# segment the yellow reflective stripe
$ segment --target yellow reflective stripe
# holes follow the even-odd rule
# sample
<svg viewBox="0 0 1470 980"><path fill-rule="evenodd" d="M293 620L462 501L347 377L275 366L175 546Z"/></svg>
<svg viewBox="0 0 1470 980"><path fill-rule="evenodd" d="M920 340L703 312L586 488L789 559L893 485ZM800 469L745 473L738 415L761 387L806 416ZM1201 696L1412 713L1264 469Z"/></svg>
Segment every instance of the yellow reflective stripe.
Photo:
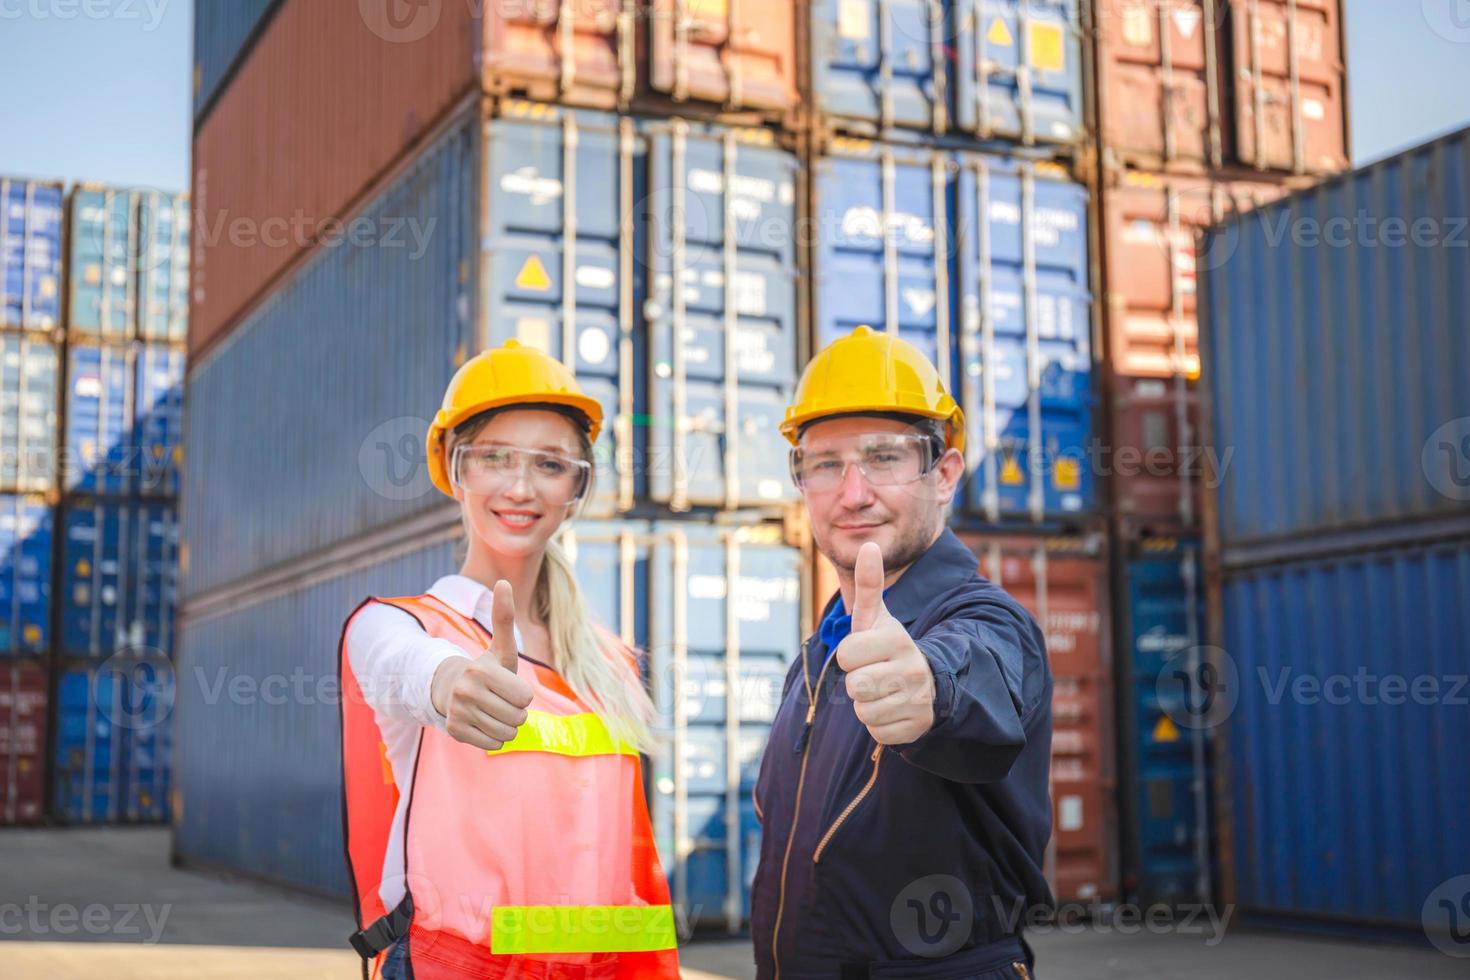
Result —
<svg viewBox="0 0 1470 980"><path fill-rule="evenodd" d="M676 937L672 907L668 905L648 906L500 906L492 910L491 952L497 954L586 953L614 953L653 951L676 948Z"/></svg>
<svg viewBox="0 0 1470 980"><path fill-rule="evenodd" d="M495 750L486 751L492 756L516 752L539 752L578 757L625 754L636 755L636 749L624 741L613 739L605 724L596 714L591 712L567 715L561 715L532 710L512 741Z"/></svg>

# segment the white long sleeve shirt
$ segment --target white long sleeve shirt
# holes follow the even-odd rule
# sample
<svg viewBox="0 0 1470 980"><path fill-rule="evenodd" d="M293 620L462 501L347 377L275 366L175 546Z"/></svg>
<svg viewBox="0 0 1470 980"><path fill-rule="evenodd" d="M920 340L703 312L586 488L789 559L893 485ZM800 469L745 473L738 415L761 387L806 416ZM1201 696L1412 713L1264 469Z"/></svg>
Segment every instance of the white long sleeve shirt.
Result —
<svg viewBox="0 0 1470 980"><path fill-rule="evenodd" d="M447 719L432 706L430 691L435 672L447 658L466 655L459 645L428 635L411 614L390 605L374 603L361 610L351 622L346 636L351 667L383 735L386 751L400 794L385 855L384 874L380 892L385 907L391 911L403 899L404 829L421 726L446 729ZM490 631L492 624L493 592L483 584L456 573L442 577L426 592L464 617L473 618ZM519 629L514 632L518 648L522 645Z"/></svg>

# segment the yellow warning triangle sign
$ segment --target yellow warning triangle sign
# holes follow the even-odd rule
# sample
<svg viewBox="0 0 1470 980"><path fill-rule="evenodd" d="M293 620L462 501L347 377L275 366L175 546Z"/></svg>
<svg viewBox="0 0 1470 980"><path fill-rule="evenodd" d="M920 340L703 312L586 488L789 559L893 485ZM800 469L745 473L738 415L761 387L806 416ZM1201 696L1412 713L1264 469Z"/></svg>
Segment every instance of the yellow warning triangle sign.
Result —
<svg viewBox="0 0 1470 980"><path fill-rule="evenodd" d="M1024 481L1024 475L1015 457L1006 457L1003 463L1000 475L1000 482L1007 485L1021 485Z"/></svg>
<svg viewBox="0 0 1470 980"><path fill-rule="evenodd" d="M543 263L537 255L532 254L526 260L516 278L515 283L516 288L546 292L551 288L551 279Z"/></svg>
<svg viewBox="0 0 1470 980"><path fill-rule="evenodd" d="M1173 721L1165 715L1160 717L1153 730L1152 735L1153 741L1157 743L1168 743L1177 742L1181 736L1179 730Z"/></svg>
<svg viewBox="0 0 1470 980"><path fill-rule="evenodd" d="M1014 45L1014 37L1003 19L997 16L989 29L987 35L987 42L993 45L1009 47Z"/></svg>

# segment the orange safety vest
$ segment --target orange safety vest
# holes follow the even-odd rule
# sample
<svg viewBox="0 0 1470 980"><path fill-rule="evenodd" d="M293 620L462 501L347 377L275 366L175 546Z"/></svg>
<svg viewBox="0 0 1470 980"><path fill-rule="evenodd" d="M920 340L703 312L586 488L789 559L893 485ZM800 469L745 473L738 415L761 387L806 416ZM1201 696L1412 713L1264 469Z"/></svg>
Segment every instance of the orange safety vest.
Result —
<svg viewBox="0 0 1470 980"><path fill-rule="evenodd" d="M408 933L408 957L416 980L447 978L678 978L676 934L669 892L654 846L637 751L612 737L607 727L549 666L522 656L519 673L535 691L526 721L513 741L491 753L457 741L433 727L422 727L409 793L402 868L383 867L399 791L386 755L386 744L351 666L346 633L353 617L374 600L411 613L429 635L450 641L477 658L490 645L490 631L430 595L366 600L345 624L339 645L345 840L359 927L381 938ZM380 892L384 879L400 874L405 884L406 903L397 910L385 909ZM354 936L359 952L372 956L374 978L379 976L386 952L362 947Z"/></svg>

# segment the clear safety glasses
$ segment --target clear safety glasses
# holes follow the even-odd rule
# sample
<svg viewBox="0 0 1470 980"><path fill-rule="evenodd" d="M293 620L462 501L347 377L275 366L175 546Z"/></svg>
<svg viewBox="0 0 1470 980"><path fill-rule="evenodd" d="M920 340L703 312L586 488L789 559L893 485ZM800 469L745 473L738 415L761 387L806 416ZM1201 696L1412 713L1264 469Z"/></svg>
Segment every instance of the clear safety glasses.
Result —
<svg viewBox="0 0 1470 980"><path fill-rule="evenodd" d="M592 467L587 461L549 452L497 445L460 444L454 448L451 460L451 478L456 486L476 495L490 495L501 491L524 476L540 498L552 505L570 504L580 500L588 489Z"/></svg>
<svg viewBox="0 0 1470 980"><path fill-rule="evenodd" d="M857 436L840 446L823 447L815 453L798 446L790 452L790 470L796 486L802 490L820 492L831 490L841 485L848 465L855 466L872 486L888 486L916 482L931 470L943 452L943 445L938 438L927 435L899 433L875 433Z"/></svg>

